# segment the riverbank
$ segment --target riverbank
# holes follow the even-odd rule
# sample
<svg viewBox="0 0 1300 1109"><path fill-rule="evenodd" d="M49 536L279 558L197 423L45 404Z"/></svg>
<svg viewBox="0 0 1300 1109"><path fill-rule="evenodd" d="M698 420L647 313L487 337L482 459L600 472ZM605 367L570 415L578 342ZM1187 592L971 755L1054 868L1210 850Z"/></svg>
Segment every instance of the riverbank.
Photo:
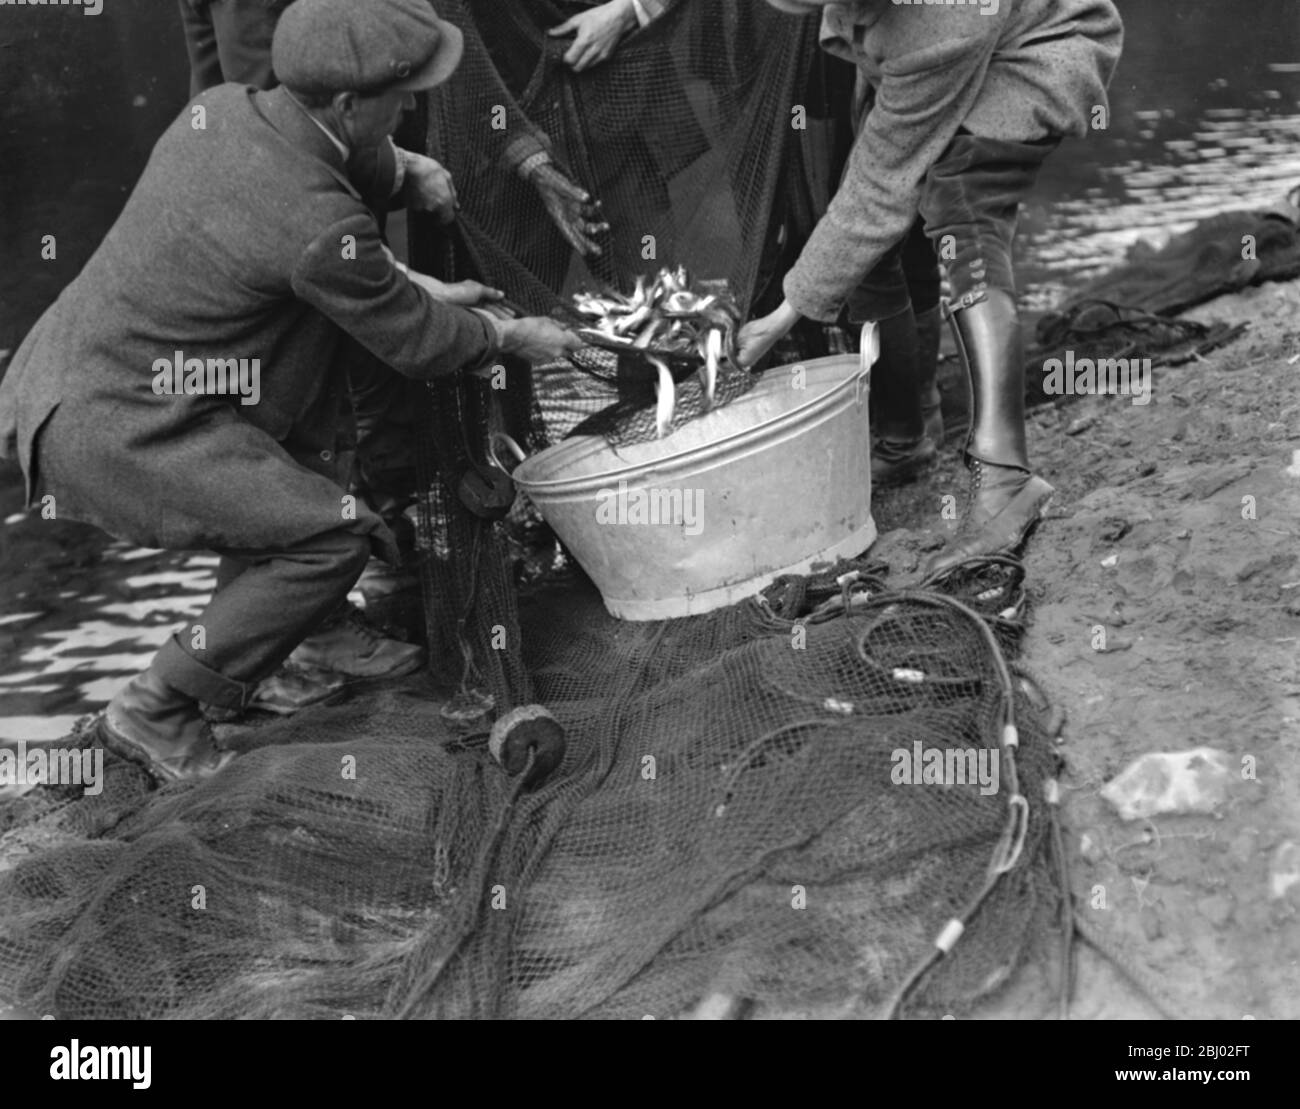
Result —
<svg viewBox="0 0 1300 1109"><path fill-rule="evenodd" d="M1026 560L1032 607L1023 660L1067 712L1064 814L1073 892L1083 918L1169 995L1168 1000L1184 1016L1223 1019L1300 1017L1300 694L1300 281L1266 285L1218 299L1188 314L1201 321L1250 322L1245 336L1201 361L1155 371L1149 405L1118 396L1072 399L1031 410L1030 457L1059 493L1029 547ZM1099 790L1140 755L1204 747L1225 751L1240 779L1214 815L1166 815L1125 823ZM880 494L873 508L883 536L879 547L901 573L913 566L944 495L962 488L954 447L924 485ZM1159 1012L1090 948L1082 949L1074 1015L1094 1019L1141 1019ZM1046 951L1004 996L984 1009L988 1017L1047 1018L1055 1013L1054 966Z"/></svg>

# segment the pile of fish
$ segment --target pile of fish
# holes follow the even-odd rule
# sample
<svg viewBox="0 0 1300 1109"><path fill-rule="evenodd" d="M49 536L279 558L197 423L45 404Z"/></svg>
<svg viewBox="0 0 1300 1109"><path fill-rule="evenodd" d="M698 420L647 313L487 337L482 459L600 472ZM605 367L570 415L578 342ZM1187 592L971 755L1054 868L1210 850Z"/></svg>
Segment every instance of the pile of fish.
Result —
<svg viewBox="0 0 1300 1109"><path fill-rule="evenodd" d="M661 270L652 283L639 276L632 294L578 292L574 296L576 310L594 323L579 332L587 341L606 349L643 356L657 371L656 435L663 437L671 426L676 406L676 386L667 359L685 360L699 363L697 371L702 384L706 408L713 404L720 361L734 358L736 336L740 323L738 310L723 281L694 283L684 267Z"/></svg>

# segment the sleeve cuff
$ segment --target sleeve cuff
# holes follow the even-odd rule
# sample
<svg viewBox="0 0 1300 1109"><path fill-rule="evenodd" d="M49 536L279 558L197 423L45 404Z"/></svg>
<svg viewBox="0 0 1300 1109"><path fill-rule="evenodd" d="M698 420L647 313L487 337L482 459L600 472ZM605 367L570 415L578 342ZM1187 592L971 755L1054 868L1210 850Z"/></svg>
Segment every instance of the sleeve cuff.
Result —
<svg viewBox="0 0 1300 1109"><path fill-rule="evenodd" d="M818 297L807 287L801 278L797 261L795 267L788 272L783 282L783 289L786 299L803 317L827 324L836 322L847 299L847 294L837 302L826 296Z"/></svg>
<svg viewBox="0 0 1300 1109"><path fill-rule="evenodd" d="M632 0L633 6L639 26L644 27L660 17L671 6L672 0Z"/></svg>
<svg viewBox="0 0 1300 1109"><path fill-rule="evenodd" d="M488 339L488 349L479 362L474 368L481 368L487 366L500 359L504 342L504 321L484 310L475 308L469 310L482 319Z"/></svg>
<svg viewBox="0 0 1300 1109"><path fill-rule="evenodd" d="M507 170L523 175L523 164L539 156L550 159L551 153L544 135L529 132L517 136L510 141L501 155L501 163Z"/></svg>

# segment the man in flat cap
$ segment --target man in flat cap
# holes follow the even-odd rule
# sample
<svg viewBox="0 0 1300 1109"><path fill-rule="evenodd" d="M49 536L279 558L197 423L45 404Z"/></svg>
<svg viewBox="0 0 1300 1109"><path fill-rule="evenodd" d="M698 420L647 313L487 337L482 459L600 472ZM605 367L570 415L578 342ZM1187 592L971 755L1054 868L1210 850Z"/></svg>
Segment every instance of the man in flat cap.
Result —
<svg viewBox="0 0 1300 1109"><path fill-rule="evenodd" d="M190 66L191 97L222 83L233 82L270 90L280 79L273 66L271 44L278 20L294 0L178 0ZM506 94L502 102L509 116L510 141L500 145L496 169L520 177L534 187L555 227L572 248L581 254L600 253L590 234L607 229L599 220L589 192L573 181L555 162L549 138L520 113ZM413 198L414 206L431 210L449 219L455 206L455 189L450 177L435 160L401 149L396 155L419 174L422 195ZM574 51L604 48L605 23L581 23L569 20L564 33L577 32ZM656 17L678 0L643 0L637 16L643 23ZM495 71L488 75L480 68L457 80L498 80ZM390 143L379 151L381 172L394 152ZM349 166L353 178L371 167ZM584 65L598 60L593 53ZM594 19L598 10L592 7L590 15ZM620 6L632 0L616 0Z"/></svg>
<svg viewBox="0 0 1300 1109"><path fill-rule="evenodd" d="M409 544L410 529L402 517L414 496L415 422L419 417L422 383L399 377L366 351L356 348L346 356L358 436L352 485ZM346 603L298 646L283 666L260 684L251 702L256 708L286 714L331 694L342 680L391 676L419 664L420 648L380 637L357 608ZM280 83L271 58L275 27L293 0L179 0L191 70L192 97L228 81L268 90ZM553 224L574 249L584 253L596 248L587 231L603 228L589 194L566 176L554 162L548 139L519 112L503 88L499 98L511 114L508 132L488 131L484 136L484 172L519 176L534 186ZM409 209L430 212L444 225L454 220L459 205L452 176L433 158L398 147L390 139L374 150L351 150L345 173L376 212L382 230L385 213L400 202ZM412 577L373 558L356 587L388 593ZM486 59L466 49L457 70L455 82L483 84L498 80ZM425 286L441 299L471 305L484 288L474 281L443 285L424 277ZM226 576L218 573L218 588Z"/></svg>
<svg viewBox="0 0 1300 1109"><path fill-rule="evenodd" d="M548 319L509 320L437 300L395 261L382 242L373 212L344 172L351 154L385 144L415 91L436 86L457 68L461 33L436 17L425 0L297 0L276 28L272 63L284 86L267 92L225 84L194 100L162 137L117 222L86 266L26 337L0 387L0 453L20 459L32 502L147 547L215 550L227 578L200 616L166 643L146 670L116 694L97 726L104 745L168 781L209 777L233 756L217 748L199 705L242 708L254 688L343 600L373 550L393 557L394 537L377 515L344 490L355 434L339 352L349 338L406 377L424 378L489 364L504 353L543 362L579 346L577 339Z"/></svg>

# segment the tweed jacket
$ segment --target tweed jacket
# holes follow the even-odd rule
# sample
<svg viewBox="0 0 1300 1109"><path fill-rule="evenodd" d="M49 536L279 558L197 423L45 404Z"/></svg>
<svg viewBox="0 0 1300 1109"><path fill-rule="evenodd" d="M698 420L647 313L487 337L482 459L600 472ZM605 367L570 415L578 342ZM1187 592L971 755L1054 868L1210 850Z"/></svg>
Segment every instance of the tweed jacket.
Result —
<svg viewBox="0 0 1300 1109"><path fill-rule="evenodd" d="M1097 110L1107 107L1106 89L1121 52L1123 24L1111 0L988 0L984 3L938 5L897 3L892 0L857 0L828 6L823 12L822 45L828 52L852 61L875 93L875 102L859 131L839 190L783 283L787 299L804 317L833 322L850 293L892 245L905 235L917 216L923 179L962 127L981 137L1022 141L1087 133Z"/></svg>
<svg viewBox="0 0 1300 1109"><path fill-rule="evenodd" d="M30 503L39 469L38 432L57 409L61 459L84 475L69 487L55 490L58 518L80 519L147 547L271 549L340 525L340 482L355 441L343 354L351 340L406 377L427 378L490 361L497 353L493 328L480 314L432 300L399 272L381 240L375 217L346 176L341 152L286 92L226 84L205 92L164 132L121 215L89 262L23 340L0 387L0 454L17 457L27 477ZM158 359L257 359L260 379L256 404L234 395L175 395L156 391ZM360 505L352 530L373 535L390 554L389 535L374 514Z"/></svg>

